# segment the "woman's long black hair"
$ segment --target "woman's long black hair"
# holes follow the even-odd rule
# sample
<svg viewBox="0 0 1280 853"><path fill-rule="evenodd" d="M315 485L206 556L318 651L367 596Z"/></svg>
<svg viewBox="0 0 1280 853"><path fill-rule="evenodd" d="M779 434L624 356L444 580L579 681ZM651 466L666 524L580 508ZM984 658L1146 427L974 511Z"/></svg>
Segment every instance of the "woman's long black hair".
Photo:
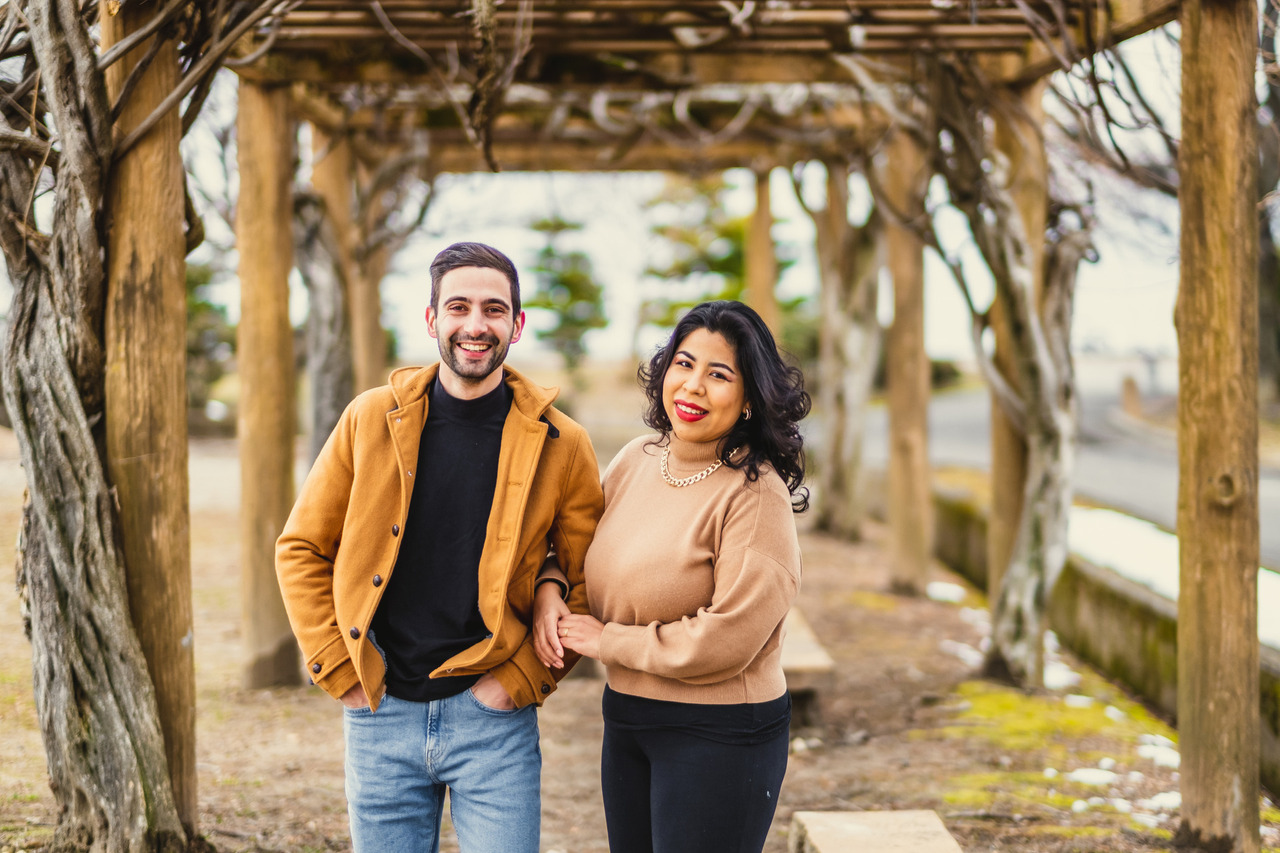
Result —
<svg viewBox="0 0 1280 853"><path fill-rule="evenodd" d="M722 335L734 350L745 387L746 401L753 415L750 419L740 417L718 446L718 457L726 466L745 470L748 480L757 480L761 464L768 464L782 477L793 497L793 511L802 512L809 507L809 490L802 485L805 471L803 441L797 423L810 412L811 401L800 370L783 362L771 332L755 310L736 301L712 301L699 304L681 318L666 345L637 371L648 402L643 422L668 437L673 428L663 404L663 380L682 341L698 328ZM735 451L746 447L745 455Z"/></svg>

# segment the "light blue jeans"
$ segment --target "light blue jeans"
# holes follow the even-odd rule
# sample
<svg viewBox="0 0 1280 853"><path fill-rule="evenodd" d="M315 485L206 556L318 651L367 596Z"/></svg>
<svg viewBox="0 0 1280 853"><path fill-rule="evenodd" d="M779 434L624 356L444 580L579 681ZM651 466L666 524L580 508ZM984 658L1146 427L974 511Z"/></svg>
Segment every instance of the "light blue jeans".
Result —
<svg viewBox="0 0 1280 853"><path fill-rule="evenodd" d="M540 838L540 782L541 760L536 705L508 712L483 706L469 690L454 696L425 703L385 697L375 714L364 709L344 709L345 771L351 834L355 853L437 853L445 790L449 791L451 817L462 853L538 853Z"/></svg>

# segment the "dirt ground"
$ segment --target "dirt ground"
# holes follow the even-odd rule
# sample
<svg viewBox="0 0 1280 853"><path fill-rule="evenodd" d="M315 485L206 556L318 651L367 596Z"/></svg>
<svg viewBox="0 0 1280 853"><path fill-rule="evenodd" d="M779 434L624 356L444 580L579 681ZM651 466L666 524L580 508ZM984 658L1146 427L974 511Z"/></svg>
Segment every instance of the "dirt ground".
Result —
<svg viewBox="0 0 1280 853"><path fill-rule="evenodd" d="M972 660L985 632L985 601L939 564L933 571L943 593L963 593L959 602L891 595L883 529L869 524L864 542L852 543L804 532L804 579L798 605L836 662L835 683L818 697L818 721L797 732L768 851L783 853L794 810L936 809L965 851L1146 851L1165 849L1177 821L1178 772L1167 761L1172 730L1067 654L1055 655L1055 673L1076 684L1032 695L975 678ZM333 851L348 849L342 777L341 715L337 704L314 688L245 690L239 682L238 479L234 441L198 439L191 446L193 571L198 710L199 831L220 851ZM598 786L601 679L589 676L568 678L540 714L544 756L542 850L581 853L608 850ZM31 690L30 655L14 594L0 595L0 853L40 849L55 821ZM12 566L23 479L12 434L0 430L0 565ZM603 460L637 429L629 404L595 407L602 415L589 424ZM1280 811L1264 800L1263 848L1280 846ZM441 849L457 850L448 829Z"/></svg>

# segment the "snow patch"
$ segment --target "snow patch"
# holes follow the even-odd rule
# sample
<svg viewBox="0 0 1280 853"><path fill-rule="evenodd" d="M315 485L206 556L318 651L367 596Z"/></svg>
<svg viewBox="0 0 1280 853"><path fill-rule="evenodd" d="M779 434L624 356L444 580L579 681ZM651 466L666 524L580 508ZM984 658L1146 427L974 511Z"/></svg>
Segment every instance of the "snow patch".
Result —
<svg viewBox="0 0 1280 853"><path fill-rule="evenodd" d="M1158 812L1171 812L1178 811L1181 806L1181 793L1177 791L1170 791L1157 794L1150 798L1139 802L1138 807Z"/></svg>
<svg viewBox="0 0 1280 853"><path fill-rule="evenodd" d="M1179 557L1177 537L1149 522L1108 509L1072 506L1069 518L1070 550L1097 565L1109 568L1173 601L1177 601L1179 580ZM1258 572L1258 613L1280 613L1280 573L1263 568ZM1259 620L1259 639L1264 644L1280 650L1280 619Z"/></svg>
<svg viewBox="0 0 1280 853"><path fill-rule="evenodd" d="M1070 781L1082 784L1098 786L1112 784L1117 776L1116 772L1099 768L1080 768L1068 774L1066 778Z"/></svg>
<svg viewBox="0 0 1280 853"><path fill-rule="evenodd" d="M942 652L953 655L958 658L971 668L978 668L983 664L985 659L982 652L967 644L948 639L941 640L939 648Z"/></svg>
<svg viewBox="0 0 1280 853"><path fill-rule="evenodd" d="M926 584L926 596L935 601L950 603L960 603L965 599L967 592L964 587L958 584L937 581Z"/></svg>
<svg viewBox="0 0 1280 853"><path fill-rule="evenodd" d="M1044 687L1049 690L1061 690L1077 686L1081 680L1081 676L1061 661L1050 661L1045 664L1044 679Z"/></svg>

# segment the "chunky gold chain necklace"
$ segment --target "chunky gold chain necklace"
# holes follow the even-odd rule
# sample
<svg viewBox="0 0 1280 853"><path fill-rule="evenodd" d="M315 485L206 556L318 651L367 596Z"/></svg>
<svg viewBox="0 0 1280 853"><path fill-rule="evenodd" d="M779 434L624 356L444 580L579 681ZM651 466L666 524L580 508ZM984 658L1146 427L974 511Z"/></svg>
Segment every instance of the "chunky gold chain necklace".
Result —
<svg viewBox="0 0 1280 853"><path fill-rule="evenodd" d="M670 472L668 466L668 459L670 452L670 447L665 447L662 452L660 464L663 479L669 485L675 487L685 487L698 482L709 476L723 464L721 460L718 460L707 468L696 474L688 477L677 479Z"/></svg>

